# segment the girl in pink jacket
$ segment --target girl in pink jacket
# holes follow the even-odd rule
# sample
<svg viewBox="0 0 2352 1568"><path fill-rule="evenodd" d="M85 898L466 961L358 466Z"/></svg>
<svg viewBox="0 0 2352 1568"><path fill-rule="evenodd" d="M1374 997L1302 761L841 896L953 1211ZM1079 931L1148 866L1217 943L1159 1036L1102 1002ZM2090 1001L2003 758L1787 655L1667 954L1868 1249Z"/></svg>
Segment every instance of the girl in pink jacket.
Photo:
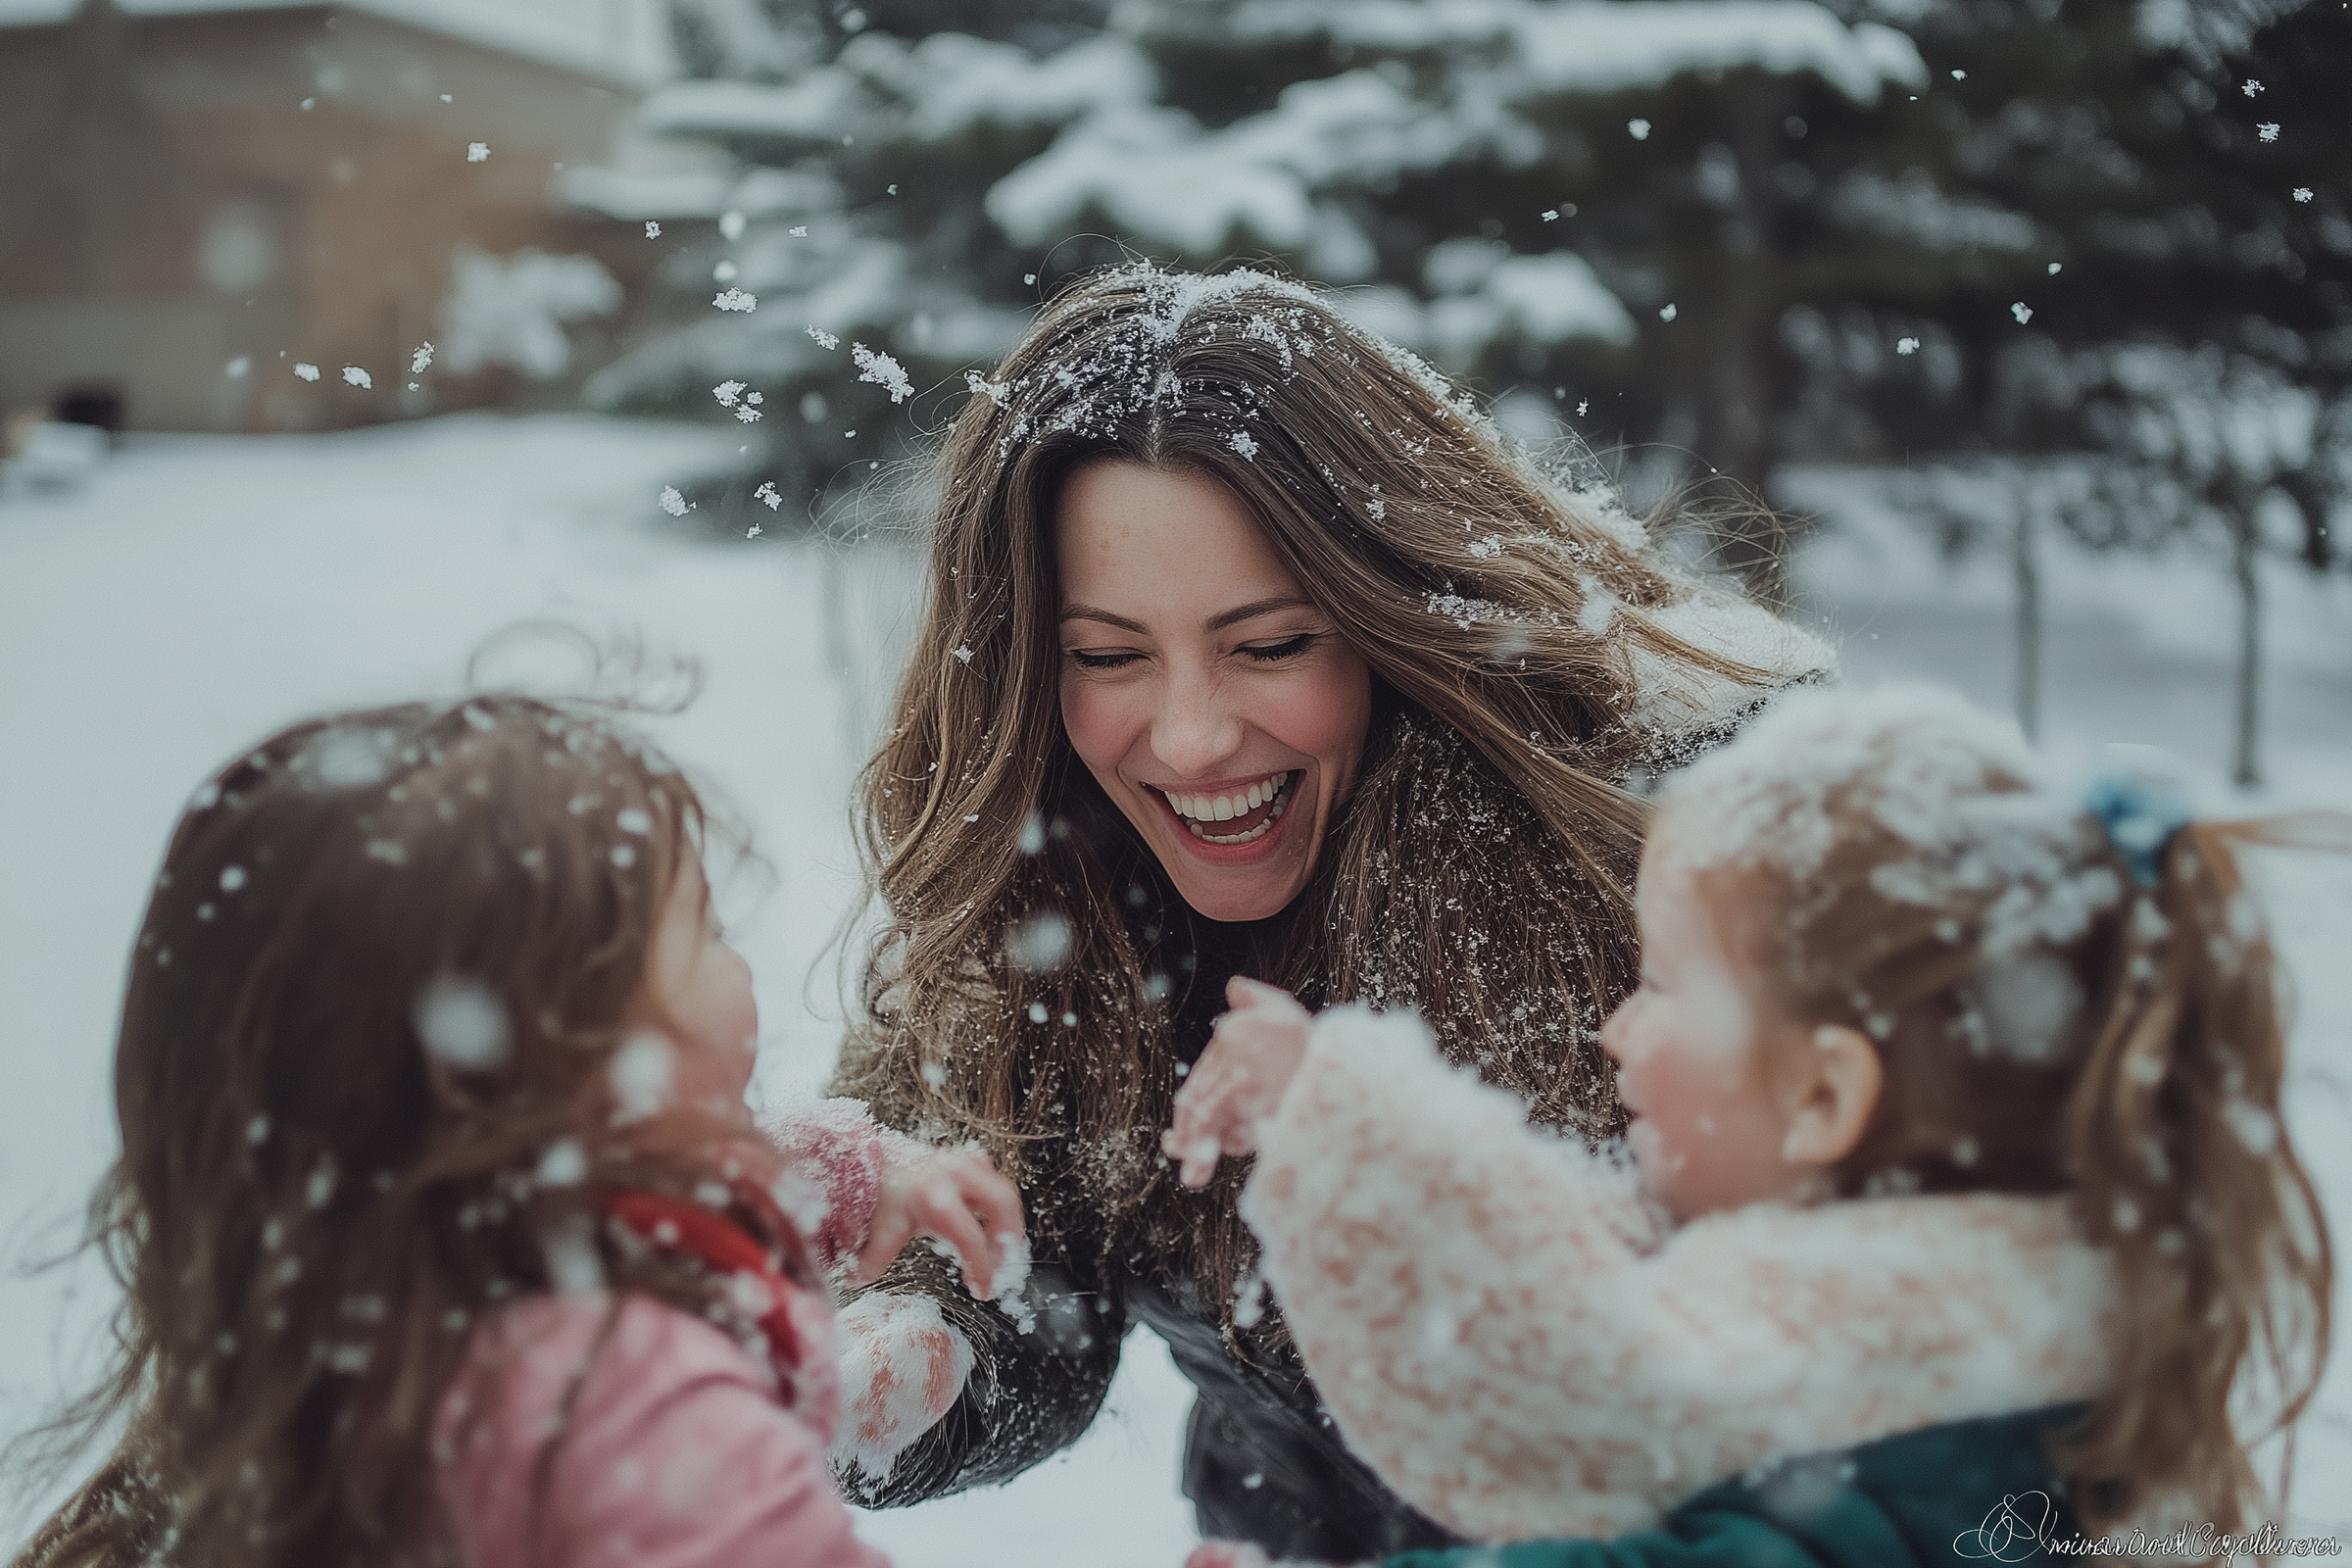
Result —
<svg viewBox="0 0 2352 1568"><path fill-rule="evenodd" d="M748 970L715 926L701 862L707 817L689 782L599 710L488 695L455 706L410 705L304 722L246 753L199 790L175 829L131 958L115 1076L122 1153L92 1205L93 1233L123 1284L121 1362L60 1430L62 1447L119 1421L117 1450L16 1560L30 1565L604 1564L882 1568L832 1487L825 1456L840 1406L826 1274L870 1278L917 1234L954 1247L984 1293L1023 1230L1016 1194L979 1154L925 1149L879 1131L854 1102L835 1102L761 1134L743 1108L757 1024ZM867 1417L937 1396L871 1360L855 1406Z"/></svg>

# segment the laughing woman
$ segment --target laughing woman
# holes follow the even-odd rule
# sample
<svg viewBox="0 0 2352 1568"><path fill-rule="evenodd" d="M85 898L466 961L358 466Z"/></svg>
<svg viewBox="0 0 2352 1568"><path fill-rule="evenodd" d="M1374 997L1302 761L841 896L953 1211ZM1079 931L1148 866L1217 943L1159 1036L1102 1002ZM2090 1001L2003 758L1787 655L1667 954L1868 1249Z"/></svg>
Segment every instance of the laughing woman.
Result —
<svg viewBox="0 0 2352 1568"><path fill-rule="evenodd" d="M943 453L926 618L886 743L865 776L860 808L884 922L835 1088L925 1142L978 1141L1023 1189L1036 1262L1025 1298L982 1304L961 1292L944 1258L912 1256L845 1313L853 1429L837 1452L854 1497L890 1505L1010 1477L1073 1441L1097 1413L1131 1323L1158 1331L1198 1389L1184 1474L1205 1534L1252 1540L1276 1554L1345 1562L1446 1541L1342 1447L1254 1272L1233 1161L1202 1191L1185 1189L1159 1150L1178 1081L1205 1045L1231 976L1267 979L1317 1007L1354 999L1420 1009L1454 1057L1527 1100L1537 1119L1592 1140L1615 1131L1614 1094L1594 1033L1636 974L1629 895L1644 815L1631 785L1720 738L1775 687L1827 671L1827 650L1760 610L1673 569L1602 489L1571 491L1537 470L1426 367L1349 325L1317 294L1250 271L1203 277L1130 268L1065 291L958 419Z"/></svg>

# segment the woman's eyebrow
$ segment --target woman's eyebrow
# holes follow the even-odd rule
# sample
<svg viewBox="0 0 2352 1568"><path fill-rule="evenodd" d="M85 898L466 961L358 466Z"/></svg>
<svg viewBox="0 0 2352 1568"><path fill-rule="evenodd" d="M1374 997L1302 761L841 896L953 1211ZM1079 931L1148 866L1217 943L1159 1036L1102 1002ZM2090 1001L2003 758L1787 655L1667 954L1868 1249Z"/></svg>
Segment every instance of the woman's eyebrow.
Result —
<svg viewBox="0 0 2352 1568"><path fill-rule="evenodd" d="M1250 618L1277 611L1299 608L1314 609L1312 602L1298 595L1281 595L1252 602L1222 612L1208 619L1204 626L1211 631L1220 630Z"/></svg>
<svg viewBox="0 0 2352 1568"><path fill-rule="evenodd" d="M1206 630L1217 631L1260 615L1283 610L1314 607L1311 601L1298 595L1279 595L1251 602L1221 612L1209 618L1204 624ZM1095 607L1080 604L1066 607L1058 617L1060 621L1084 620L1102 623L1141 635L1148 635L1148 628L1138 621Z"/></svg>
<svg viewBox="0 0 2352 1568"><path fill-rule="evenodd" d="M1106 611L1084 605L1073 605L1064 609L1059 617L1060 623L1075 620L1089 620L1108 625L1140 635L1148 635L1148 630L1142 623Z"/></svg>

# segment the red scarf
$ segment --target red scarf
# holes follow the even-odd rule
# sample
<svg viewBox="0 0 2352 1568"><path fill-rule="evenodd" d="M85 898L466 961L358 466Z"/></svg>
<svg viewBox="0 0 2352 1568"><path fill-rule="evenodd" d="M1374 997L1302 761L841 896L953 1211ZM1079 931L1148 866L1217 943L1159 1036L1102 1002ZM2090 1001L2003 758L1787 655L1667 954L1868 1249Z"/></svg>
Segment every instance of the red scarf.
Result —
<svg viewBox="0 0 2352 1568"><path fill-rule="evenodd" d="M757 1321L767 1347L769 1362L788 1406L829 1431L835 1401L829 1304L822 1290L798 1277L808 1272L805 1259L788 1247L771 1250L724 1214L703 1204L639 1191L622 1191L612 1198L609 1212L625 1227L647 1241L697 1260L720 1275L748 1276L763 1289L769 1304ZM737 1186L730 1196L767 1221L772 1234L795 1241L799 1234L763 1192Z"/></svg>

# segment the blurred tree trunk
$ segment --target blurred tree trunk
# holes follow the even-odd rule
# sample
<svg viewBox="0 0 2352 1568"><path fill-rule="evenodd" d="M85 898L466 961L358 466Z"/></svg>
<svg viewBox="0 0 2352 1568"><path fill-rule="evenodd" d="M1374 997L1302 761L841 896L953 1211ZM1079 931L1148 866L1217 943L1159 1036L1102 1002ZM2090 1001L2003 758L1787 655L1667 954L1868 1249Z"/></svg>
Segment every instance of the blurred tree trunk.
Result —
<svg viewBox="0 0 2352 1568"><path fill-rule="evenodd" d="M2013 474L2012 570L2015 589L2014 705L2018 722L2028 739L2039 739L2043 621L2038 558L2038 497L2034 473L2030 466L2020 465Z"/></svg>
<svg viewBox="0 0 2352 1568"><path fill-rule="evenodd" d="M2261 612L2259 574L2259 531L2255 501L2232 495L2227 507L2231 533L2233 573L2238 596L2239 629L2232 778L2235 783L2246 788L2262 782L2259 756Z"/></svg>

